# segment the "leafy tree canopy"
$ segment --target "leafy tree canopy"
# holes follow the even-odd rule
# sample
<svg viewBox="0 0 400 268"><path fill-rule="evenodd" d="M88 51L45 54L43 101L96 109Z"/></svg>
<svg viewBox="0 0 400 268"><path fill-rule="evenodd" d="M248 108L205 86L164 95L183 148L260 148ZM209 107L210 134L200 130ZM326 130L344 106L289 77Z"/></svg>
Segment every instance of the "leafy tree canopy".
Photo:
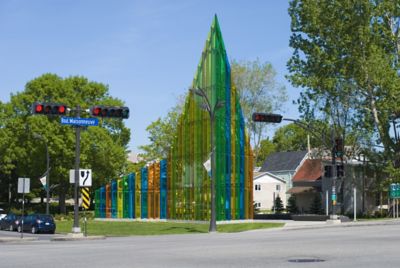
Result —
<svg viewBox="0 0 400 268"><path fill-rule="evenodd" d="M300 109L306 119L310 119L318 117L329 122L334 128L336 134L345 137L347 133L351 133L352 141L362 144L380 143L384 145L386 155L398 166L400 162L400 145L398 136L393 134L393 118L399 115L400 87L399 68L400 29L400 11L397 1L374 1L366 0L358 1L346 0L340 1L318 0L292 0L290 4L289 13L292 19L290 45L294 50L293 54L288 63L289 74L288 78L294 86L304 89L298 102Z"/></svg>
<svg viewBox="0 0 400 268"><path fill-rule="evenodd" d="M108 87L100 83L90 81L86 78L77 76L62 78L54 74L45 74L28 82L24 91L12 95L9 103L0 103L0 167L2 188L7 188L4 183L12 183L14 191L18 177L31 177L31 188L41 188L38 178L46 171L46 158L44 142L48 144L51 171L50 175L51 185L59 184L57 188L61 200L70 189L69 181L69 169L74 169L75 147L75 132L72 127L59 124L60 117L56 116L31 115L32 104L37 101L63 103L73 110L79 104L84 110L93 105L123 105L122 101L109 96ZM90 127L81 132L81 167L93 169L93 188L99 187L106 179L115 177L124 173L127 163L126 159L127 147L130 137L130 130L126 128L121 120L101 119L99 127ZM36 138L33 133L41 135L43 139ZM87 116L82 112L82 117Z"/></svg>

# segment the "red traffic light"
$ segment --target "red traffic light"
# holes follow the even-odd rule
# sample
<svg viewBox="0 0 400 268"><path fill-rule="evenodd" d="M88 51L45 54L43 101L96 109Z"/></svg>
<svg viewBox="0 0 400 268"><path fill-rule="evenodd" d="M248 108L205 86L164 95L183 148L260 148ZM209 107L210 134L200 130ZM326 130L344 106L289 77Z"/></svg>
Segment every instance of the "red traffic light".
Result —
<svg viewBox="0 0 400 268"><path fill-rule="evenodd" d="M62 105L61 104L58 108L58 114L65 114L66 112L66 106Z"/></svg>
<svg viewBox="0 0 400 268"><path fill-rule="evenodd" d="M282 115L278 114L262 113L253 113L252 118L253 121L256 122L265 122L276 123L280 123L282 120Z"/></svg>
<svg viewBox="0 0 400 268"><path fill-rule="evenodd" d="M112 118L120 118L125 119L129 118L129 108L127 107L120 107L102 106L94 106L90 108L91 114L92 116L96 116Z"/></svg>
<svg viewBox="0 0 400 268"><path fill-rule="evenodd" d="M92 115L95 116L99 116L101 111L101 108L99 107L94 107L92 110Z"/></svg>
<svg viewBox="0 0 400 268"><path fill-rule="evenodd" d="M34 106L34 113L42 113L43 111L43 105L41 104L37 104L35 105Z"/></svg>
<svg viewBox="0 0 400 268"><path fill-rule="evenodd" d="M67 111L67 106L62 104L52 103L34 103L32 107L32 113L35 114L54 115L65 115Z"/></svg>

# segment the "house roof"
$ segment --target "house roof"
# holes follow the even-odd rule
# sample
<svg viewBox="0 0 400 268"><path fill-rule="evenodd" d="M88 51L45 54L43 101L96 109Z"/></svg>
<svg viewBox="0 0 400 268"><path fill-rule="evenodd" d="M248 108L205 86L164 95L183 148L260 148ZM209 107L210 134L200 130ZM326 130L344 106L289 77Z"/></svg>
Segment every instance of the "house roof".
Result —
<svg viewBox="0 0 400 268"><path fill-rule="evenodd" d="M272 174L268 172L264 172L254 177L253 181L257 181L255 180L261 181L266 177L274 179L282 183L285 183L286 185L286 181L279 177Z"/></svg>
<svg viewBox="0 0 400 268"><path fill-rule="evenodd" d="M316 193L319 191L314 188L315 187L309 187L297 186L289 189L286 193L288 194L292 194L309 193Z"/></svg>
<svg viewBox="0 0 400 268"><path fill-rule="evenodd" d="M267 172L290 171L295 171L300 164L301 162L307 154L307 151L295 151L293 152L279 152L273 153L268 156L263 164L263 165L260 170L260 172Z"/></svg>
<svg viewBox="0 0 400 268"><path fill-rule="evenodd" d="M322 174L322 160L320 159L306 159L299 169L298 170L292 179L293 182L306 181L315 181L321 178Z"/></svg>

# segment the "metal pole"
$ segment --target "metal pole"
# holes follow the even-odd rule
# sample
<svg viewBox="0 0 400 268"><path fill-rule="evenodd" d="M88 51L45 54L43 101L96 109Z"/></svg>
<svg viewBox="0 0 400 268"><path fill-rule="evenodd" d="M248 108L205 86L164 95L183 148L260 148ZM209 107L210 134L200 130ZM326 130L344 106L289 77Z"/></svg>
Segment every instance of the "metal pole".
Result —
<svg viewBox="0 0 400 268"><path fill-rule="evenodd" d="M74 207L74 221L72 231L74 233L81 233L81 229L79 225L79 202L78 197L79 181L79 177L80 155L80 126L76 126L76 140L75 161L75 171L74 192L74 198L75 202ZM77 115L75 117L80 118L81 107L78 105L76 109Z"/></svg>
<svg viewBox="0 0 400 268"><path fill-rule="evenodd" d="M393 218L395 218L395 201L396 200L392 199L392 210Z"/></svg>
<svg viewBox="0 0 400 268"><path fill-rule="evenodd" d="M50 187L50 168L49 170L50 160L48 148L47 141L44 140L46 148L47 167L46 182L46 213L47 215L50 214L49 211L49 205L50 193L49 195Z"/></svg>
<svg viewBox="0 0 400 268"><path fill-rule="evenodd" d="M326 216L330 215L329 214L329 192L330 191L326 190L326 194L325 199L326 203L325 201L326 205Z"/></svg>
<svg viewBox="0 0 400 268"><path fill-rule="evenodd" d="M332 219L336 219L336 202L337 198L336 193L336 174L337 176L336 167L336 156L335 143L334 132L332 128L331 132L332 146ZM333 201L333 197L335 196L335 198Z"/></svg>
<svg viewBox="0 0 400 268"><path fill-rule="evenodd" d="M8 203L8 207L11 208L11 202L12 196L11 191L12 185L13 184L9 183L9 188Z"/></svg>
<svg viewBox="0 0 400 268"><path fill-rule="evenodd" d="M216 217L215 196L215 182L216 184L215 177L215 162L214 141L214 113L215 112L210 109L209 114L210 114L211 130L210 129L211 136L211 216L210 223L209 232L216 232Z"/></svg>
<svg viewBox="0 0 400 268"><path fill-rule="evenodd" d="M23 185L22 190L23 188L22 193L23 191L22 207L21 224L21 229L20 238L23 239L24 225L24 212L25 196L25 178L23 178Z"/></svg>
<svg viewBox="0 0 400 268"><path fill-rule="evenodd" d="M87 234L87 222L86 213L86 209L84 209L84 235L86 238Z"/></svg>
<svg viewBox="0 0 400 268"><path fill-rule="evenodd" d="M354 210L354 215L353 220L356 221L356 187L354 187L353 191L354 205L353 204L354 208L353 208Z"/></svg>
<svg viewBox="0 0 400 268"><path fill-rule="evenodd" d="M273 210L273 213L275 213L275 190L273 193L273 208L272 206Z"/></svg>
<svg viewBox="0 0 400 268"><path fill-rule="evenodd" d="M362 185L363 183L362 190L362 215L366 214L365 213L365 183L366 167L366 162L365 155L363 155L363 174Z"/></svg>

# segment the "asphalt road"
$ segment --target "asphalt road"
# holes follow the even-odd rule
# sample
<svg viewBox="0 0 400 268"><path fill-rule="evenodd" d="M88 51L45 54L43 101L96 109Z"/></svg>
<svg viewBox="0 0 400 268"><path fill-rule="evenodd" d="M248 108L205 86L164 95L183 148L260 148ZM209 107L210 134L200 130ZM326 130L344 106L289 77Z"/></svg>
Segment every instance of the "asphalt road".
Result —
<svg viewBox="0 0 400 268"><path fill-rule="evenodd" d="M364 267L400 267L400 224L388 225L344 227L306 229L292 229L258 230L232 234L204 234L182 235L144 236L117 238L107 238L106 240L57 242L53 241L39 241L19 243L0 243L0 267L122 267ZM290 262L290 260L309 261L321 260L321 262Z"/></svg>

